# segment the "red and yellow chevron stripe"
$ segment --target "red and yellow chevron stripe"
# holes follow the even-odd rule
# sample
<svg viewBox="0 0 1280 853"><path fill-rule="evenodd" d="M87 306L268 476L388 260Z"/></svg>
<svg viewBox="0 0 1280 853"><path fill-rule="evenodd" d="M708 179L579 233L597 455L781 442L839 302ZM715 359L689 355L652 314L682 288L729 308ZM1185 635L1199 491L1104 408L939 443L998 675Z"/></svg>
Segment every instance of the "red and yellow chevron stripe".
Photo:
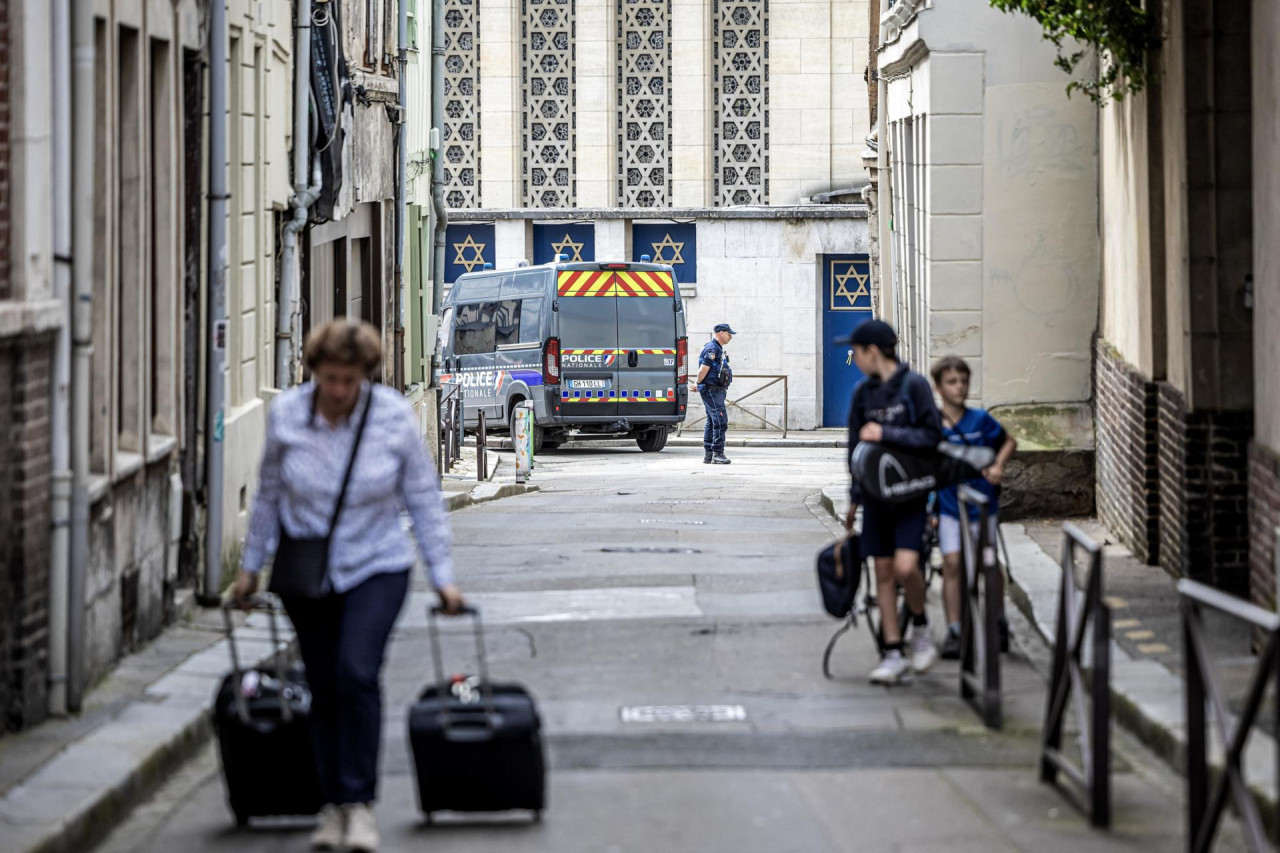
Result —
<svg viewBox="0 0 1280 853"><path fill-rule="evenodd" d="M558 277L558 296L669 297L674 296L674 283L670 274L665 272L632 271L620 272L593 271L561 271Z"/></svg>

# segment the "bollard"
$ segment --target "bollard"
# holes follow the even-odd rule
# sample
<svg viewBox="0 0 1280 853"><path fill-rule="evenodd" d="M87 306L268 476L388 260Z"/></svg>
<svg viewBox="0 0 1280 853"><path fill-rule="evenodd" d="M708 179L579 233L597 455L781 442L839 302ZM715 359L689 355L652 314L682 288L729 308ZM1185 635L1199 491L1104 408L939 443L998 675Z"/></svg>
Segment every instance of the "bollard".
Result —
<svg viewBox="0 0 1280 853"><path fill-rule="evenodd" d="M477 481L482 482L488 479L487 462L487 420L485 412L482 410L478 412L477 451Z"/></svg>
<svg viewBox="0 0 1280 853"><path fill-rule="evenodd" d="M533 464L533 404L525 400L517 406L514 413L512 442L516 458L516 483L525 483L531 474Z"/></svg>

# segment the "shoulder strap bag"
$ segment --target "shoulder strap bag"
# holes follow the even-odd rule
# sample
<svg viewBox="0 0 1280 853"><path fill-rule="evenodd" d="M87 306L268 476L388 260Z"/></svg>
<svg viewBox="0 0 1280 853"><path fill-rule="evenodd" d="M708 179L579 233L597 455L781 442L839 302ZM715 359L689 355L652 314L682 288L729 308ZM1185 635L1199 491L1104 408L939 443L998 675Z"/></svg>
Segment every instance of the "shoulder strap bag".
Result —
<svg viewBox="0 0 1280 853"><path fill-rule="evenodd" d="M331 515L327 535L320 537L294 537L289 534L281 522L279 532L279 541L271 572L269 591L282 597L313 598L323 597L329 591L328 574L331 541L341 512L368 417L374 401L374 394L371 386L357 430L336 504Z"/></svg>

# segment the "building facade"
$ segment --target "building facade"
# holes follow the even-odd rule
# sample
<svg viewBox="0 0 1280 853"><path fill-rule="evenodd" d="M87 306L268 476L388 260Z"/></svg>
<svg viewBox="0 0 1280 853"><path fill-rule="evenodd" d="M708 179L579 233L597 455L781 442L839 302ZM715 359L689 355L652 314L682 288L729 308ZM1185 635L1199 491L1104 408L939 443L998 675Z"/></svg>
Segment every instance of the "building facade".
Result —
<svg viewBox="0 0 1280 853"><path fill-rule="evenodd" d="M581 260L639 260L644 256L673 264L686 299L691 345L695 352L717 322L730 322L740 333L732 348L743 394L783 374L788 378L790 428L843 425L854 371L827 341L831 332L870 312L870 293L865 289L867 241L864 209L850 188L866 180L860 156L868 117L860 99L844 102L866 65L867 3L821 0L501 0L492 4L450 0L446 4L445 126L442 136L450 223L445 281L486 261L502 267L549 261L559 253ZM781 382L729 413L740 426L780 425L783 416Z"/></svg>
<svg viewBox="0 0 1280 853"><path fill-rule="evenodd" d="M1273 608L1275 603L1276 463L1276 402L1271 371L1277 278L1274 214L1280 196L1274 176L1276 157L1276 18L1272 4L1245 0L1178 0L1149 6L1161 37L1148 56L1148 85L1144 93L1103 109L1101 133L1103 234L1102 301L1095 355L1099 514L1133 551L1177 576L1195 577Z"/></svg>

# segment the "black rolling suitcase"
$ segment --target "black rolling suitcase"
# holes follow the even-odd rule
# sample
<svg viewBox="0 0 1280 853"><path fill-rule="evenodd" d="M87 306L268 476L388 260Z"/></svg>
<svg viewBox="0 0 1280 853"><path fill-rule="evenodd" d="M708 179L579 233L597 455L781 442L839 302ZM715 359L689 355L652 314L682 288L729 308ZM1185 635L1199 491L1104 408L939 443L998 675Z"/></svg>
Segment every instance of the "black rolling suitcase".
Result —
<svg viewBox="0 0 1280 853"><path fill-rule="evenodd" d="M233 670L221 681L214 703L214 724L218 737L229 806L240 826L246 825L251 817L308 815L317 814L322 804L309 727L311 697L300 662L288 663L278 641L275 607L269 607L272 642L275 649L275 670L242 670L236 647L229 604L223 606Z"/></svg>
<svg viewBox="0 0 1280 853"><path fill-rule="evenodd" d="M408 732L414 760L420 805L429 822L437 811L488 812L528 809L538 821L545 804L545 768L540 719L534 698L522 684L489 680L480 615L473 607L463 612L473 616L480 677L444 677L437 621L441 609L432 607L429 620L436 684L427 686L409 710Z"/></svg>

